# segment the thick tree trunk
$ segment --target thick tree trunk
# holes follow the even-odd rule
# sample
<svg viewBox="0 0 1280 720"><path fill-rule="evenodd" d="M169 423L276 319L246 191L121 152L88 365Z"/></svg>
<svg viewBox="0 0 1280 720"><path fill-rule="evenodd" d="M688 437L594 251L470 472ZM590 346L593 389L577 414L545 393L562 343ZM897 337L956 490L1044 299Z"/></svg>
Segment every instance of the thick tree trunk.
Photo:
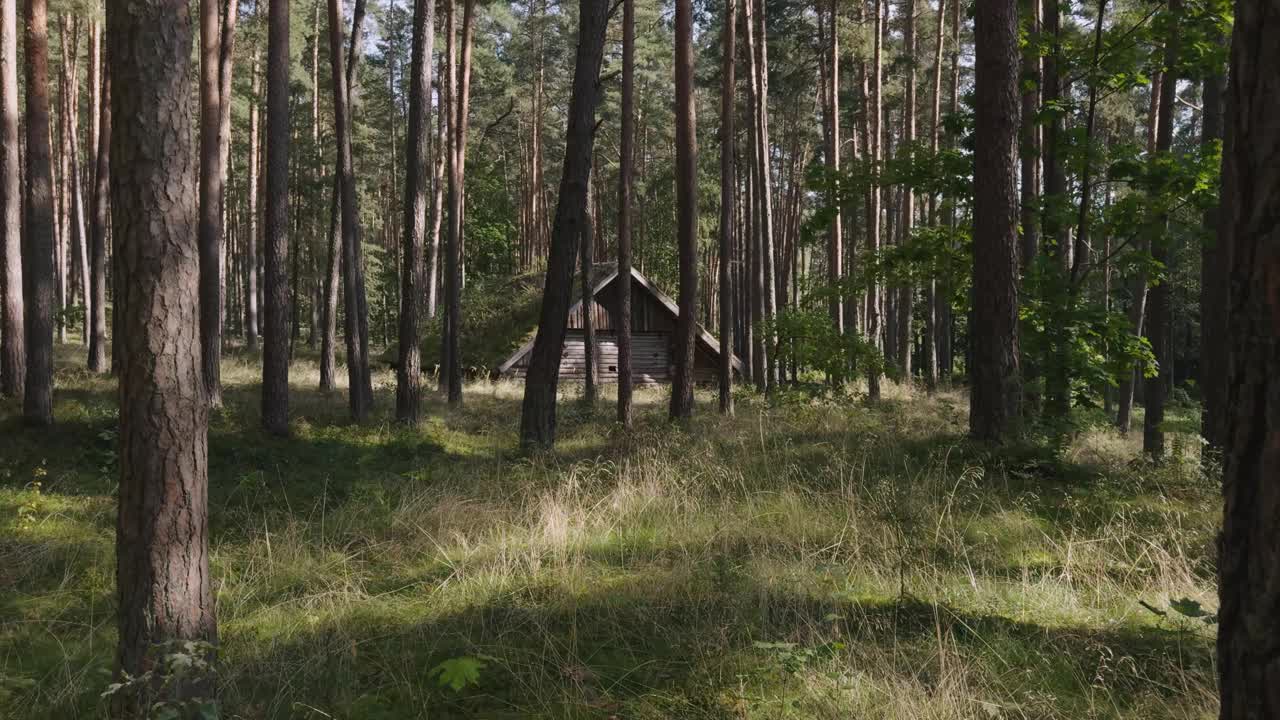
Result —
<svg viewBox="0 0 1280 720"><path fill-rule="evenodd" d="M426 233L427 196L429 179L427 150L430 128L431 76L434 33L434 0L414 0L407 147L404 197L403 246L401 282L396 402L397 420L416 426L420 419L421 371L418 306L422 296L421 285L423 276L422 257Z"/></svg>
<svg viewBox="0 0 1280 720"><path fill-rule="evenodd" d="M1148 311L1147 334L1157 367L1156 376L1146 378L1144 384L1144 424L1143 451L1159 460L1164 454L1164 431L1163 426L1166 395L1172 374L1170 365L1172 359L1169 334L1171 292L1170 287L1171 278L1167 276L1151 288ZM1168 154L1172 148L1173 132L1173 109L1177 86L1176 66L1178 61L1180 40L1175 21L1181 16L1181 0L1168 0L1168 11L1175 22L1165 45L1164 64L1167 70L1160 94L1156 154ZM1170 251L1168 234L1169 218L1167 211L1155 224L1163 229L1151 242L1152 259L1164 267L1169 267Z"/></svg>
<svg viewBox="0 0 1280 720"><path fill-rule="evenodd" d="M733 153L735 129L735 38L737 0L728 0L725 4L725 17L722 33L722 76L720 118L720 167L721 175L719 244L718 248L719 270L719 329L720 333L719 408L721 413L733 414L732 380L734 351L733 316L733 294L731 277L732 247L734 232L736 179Z"/></svg>
<svg viewBox="0 0 1280 720"><path fill-rule="evenodd" d="M678 317L676 327L674 364L675 368L669 414L672 419L688 418L692 415L693 399L698 270L697 265L697 234L698 208L696 126L693 90L694 54L692 36L692 0L675 0L675 106L677 241L679 265ZM768 202L766 198L761 226L762 233L769 237ZM765 239L762 250L766 255L771 252L771 243ZM758 109L763 111L766 95L761 91ZM768 194L767 170L763 174L766 195ZM767 147L761 138L757 141ZM765 41L761 36L759 46Z"/></svg>
<svg viewBox="0 0 1280 720"><path fill-rule="evenodd" d="M1018 23L1015 0L986 0L975 5L976 68L976 133L974 221L974 297L970 413L970 433L983 442L1000 442L1009 436L1016 418L1020 399L1018 337L1018 197L1016 188L1019 97Z"/></svg>
<svg viewBox="0 0 1280 720"><path fill-rule="evenodd" d="M267 433L284 436L288 434L290 311L291 302L286 265L289 255L289 180L291 135L289 123L290 71L289 39L290 27L289 3L284 0L271 0L269 7L267 74L267 108L265 161L266 169L264 235L264 290L265 306L263 336L262 421Z"/></svg>
<svg viewBox="0 0 1280 720"><path fill-rule="evenodd" d="M120 385L120 474L117 556L120 670L136 678L154 667L157 647L172 641L216 642L213 589L209 568L207 510L207 400L201 375L199 325L198 158L192 151L192 118L196 116L187 68L192 48L191 14L186 0L158 0L148 3L107 3L107 19L113 117L130 119L112 129L112 226L120 253L122 342ZM193 676L155 690L170 699L213 696L212 678L198 672ZM160 697L134 696L128 715Z"/></svg>
<svg viewBox="0 0 1280 720"><path fill-rule="evenodd" d="M20 165L17 63L17 0L1 0L0 5L0 396L15 398L23 396L26 370L22 236L23 189Z"/></svg>
<svg viewBox="0 0 1280 720"><path fill-rule="evenodd" d="M1280 533L1275 532L1280 510L1280 332L1280 296L1276 291L1280 270L1278 169L1273 159L1280 148L1280 128L1275 119L1280 103L1280 86L1273 81L1280 62L1280 47L1273 40L1280 31L1280 17L1273 3L1262 0L1237 0L1228 89L1219 246L1229 270L1229 350L1225 396L1224 519L1218 566L1220 603L1217 651L1222 720L1258 720L1280 716L1280 664L1277 660L1276 606L1280 604Z"/></svg>
<svg viewBox="0 0 1280 720"><path fill-rule="evenodd" d="M600 94L598 81L607 24L608 3L591 0L580 0L578 41L568 113L565 158L551 238L551 244L539 324L531 354L522 407L520 443L525 447L550 447L555 441L558 375L569 309L575 250L585 216L594 139L595 113Z"/></svg>
<svg viewBox="0 0 1280 720"><path fill-rule="evenodd" d="M632 403L633 389L632 366L632 314L631 291L632 247L632 209L635 132L635 0L623 0L623 52L619 178L618 243L618 291L619 301L617 338L618 350L618 421L627 429L632 428ZM735 0L730 0L730 6L736 5Z"/></svg>
<svg viewBox="0 0 1280 720"><path fill-rule="evenodd" d="M25 51L26 73L26 160L27 166L22 278L25 307L24 328L27 354L23 410L25 422L35 425L47 425L53 422L53 310L55 298L55 233L48 83L47 0L28 0L25 17L26 27Z"/></svg>
<svg viewBox="0 0 1280 720"><path fill-rule="evenodd" d="M96 170L94 175L93 220L91 227L91 284L90 321L91 329L88 362L89 369L94 372L104 372L108 371L106 327L107 245L110 226L110 193L111 189L110 152L112 124L110 96L111 70L107 64L103 62L101 76L100 107L90 109L99 114L97 153L94 159Z"/></svg>

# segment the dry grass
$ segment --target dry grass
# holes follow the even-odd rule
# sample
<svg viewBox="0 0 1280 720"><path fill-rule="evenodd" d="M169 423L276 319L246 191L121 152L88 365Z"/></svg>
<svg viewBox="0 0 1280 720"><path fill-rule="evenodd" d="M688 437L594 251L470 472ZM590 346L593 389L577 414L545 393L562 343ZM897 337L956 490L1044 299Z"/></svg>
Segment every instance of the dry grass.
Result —
<svg viewBox="0 0 1280 720"><path fill-rule="evenodd" d="M250 718L931 718L1208 718L1216 715L1211 626L1143 610L1185 596L1213 605L1212 539L1217 519L1214 485L1187 463L1158 468L1135 462L1132 445L1107 431L1087 430L1060 457L1033 446L994 456L963 442L964 398L954 390L930 396L891 386L880 405L798 401L774 408L744 394L733 419L717 417L707 397L690 426L669 426L661 389L642 392L636 429L626 434L611 424L612 398L585 409L566 388L557 453L522 456L514 450L520 388L510 383L469 385L464 409L451 411L433 400L422 428L405 430L382 417L357 428L346 423L344 397L316 394L314 365L294 367L294 438L280 442L258 434L253 362L232 358L224 368L228 405L211 427L211 497L224 716ZM0 407L0 717L92 717L111 665L113 646L111 395L104 381L64 370L55 432L40 437L17 429L13 407ZM481 659L479 682L459 692L440 687L430 670L458 656ZM390 405L388 375L378 379L381 412Z"/></svg>

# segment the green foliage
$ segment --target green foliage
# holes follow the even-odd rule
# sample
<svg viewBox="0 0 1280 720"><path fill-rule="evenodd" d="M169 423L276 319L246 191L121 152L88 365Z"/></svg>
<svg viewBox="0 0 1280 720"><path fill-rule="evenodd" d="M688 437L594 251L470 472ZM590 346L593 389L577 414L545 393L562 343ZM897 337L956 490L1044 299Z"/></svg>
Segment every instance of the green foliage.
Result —
<svg viewBox="0 0 1280 720"><path fill-rule="evenodd" d="M176 690L195 683L212 687L213 661L216 650L211 643L200 641L180 641L172 640L152 647L149 652L153 668L137 676L123 675L120 681L109 684L99 697L109 703L123 697L127 703L139 702L145 709L145 720L220 720L217 699L206 697L186 697L179 699L170 699Z"/></svg>
<svg viewBox="0 0 1280 720"><path fill-rule="evenodd" d="M462 656L444 660L429 671L428 676L435 677L440 687L447 687L456 693L461 691L470 686L480 684L481 672L487 665L486 660L493 660L488 656Z"/></svg>

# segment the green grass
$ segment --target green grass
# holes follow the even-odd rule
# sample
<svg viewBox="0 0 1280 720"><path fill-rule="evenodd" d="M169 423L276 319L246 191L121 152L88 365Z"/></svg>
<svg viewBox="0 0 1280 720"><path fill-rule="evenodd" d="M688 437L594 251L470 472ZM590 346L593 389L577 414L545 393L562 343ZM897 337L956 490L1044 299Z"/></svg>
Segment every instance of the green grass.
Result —
<svg viewBox="0 0 1280 720"><path fill-rule="evenodd" d="M419 430L391 423L393 380L379 374L376 418L358 427L345 419L345 397L317 393L314 363L294 365L291 440L268 439L259 432L253 359L233 356L224 367L227 407L212 418L210 436L212 552L221 642L219 669L224 718L1208 718L1216 716L1212 626L1151 614L1138 601L1161 607L1182 596L1215 605L1213 542L1219 514L1216 485L1185 461L1158 468L1138 461L1135 441L1103 430L1086 430L1058 455L1032 445L994 456L964 442L965 399L954 391L929 398L890 386L881 404L798 402L775 408L744 394L733 419L718 418L706 396L688 427L669 426L660 390L640 395L636 431L624 434L611 423L612 402L587 409L566 389L557 452L525 457L516 451L520 388L512 384L468 385L464 409L451 412L433 397ZM114 655L114 396L111 382L79 371L78 348L60 348L55 428L36 432L21 428L13 402L0 407L0 718L97 718ZM431 671L443 660L480 658L479 682L458 692L441 686Z"/></svg>

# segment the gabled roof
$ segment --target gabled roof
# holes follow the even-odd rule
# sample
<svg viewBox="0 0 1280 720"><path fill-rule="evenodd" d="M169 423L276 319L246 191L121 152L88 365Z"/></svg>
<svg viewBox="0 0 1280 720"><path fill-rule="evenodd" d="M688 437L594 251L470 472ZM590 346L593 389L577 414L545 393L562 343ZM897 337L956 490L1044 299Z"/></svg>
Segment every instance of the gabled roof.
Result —
<svg viewBox="0 0 1280 720"><path fill-rule="evenodd" d="M674 318L679 318L679 308L675 301L660 290L652 282L632 266L631 273L632 279L636 282L658 301L660 305ZM498 374L504 374L531 351L537 334L531 338L497 368ZM719 341L699 324L696 327L696 339L717 356L722 352ZM615 267L594 284L592 296L597 295L618 278L618 271ZM740 373L745 373L745 367L737 355L731 355L732 366ZM579 298L569 309L570 315L581 308L583 299Z"/></svg>

